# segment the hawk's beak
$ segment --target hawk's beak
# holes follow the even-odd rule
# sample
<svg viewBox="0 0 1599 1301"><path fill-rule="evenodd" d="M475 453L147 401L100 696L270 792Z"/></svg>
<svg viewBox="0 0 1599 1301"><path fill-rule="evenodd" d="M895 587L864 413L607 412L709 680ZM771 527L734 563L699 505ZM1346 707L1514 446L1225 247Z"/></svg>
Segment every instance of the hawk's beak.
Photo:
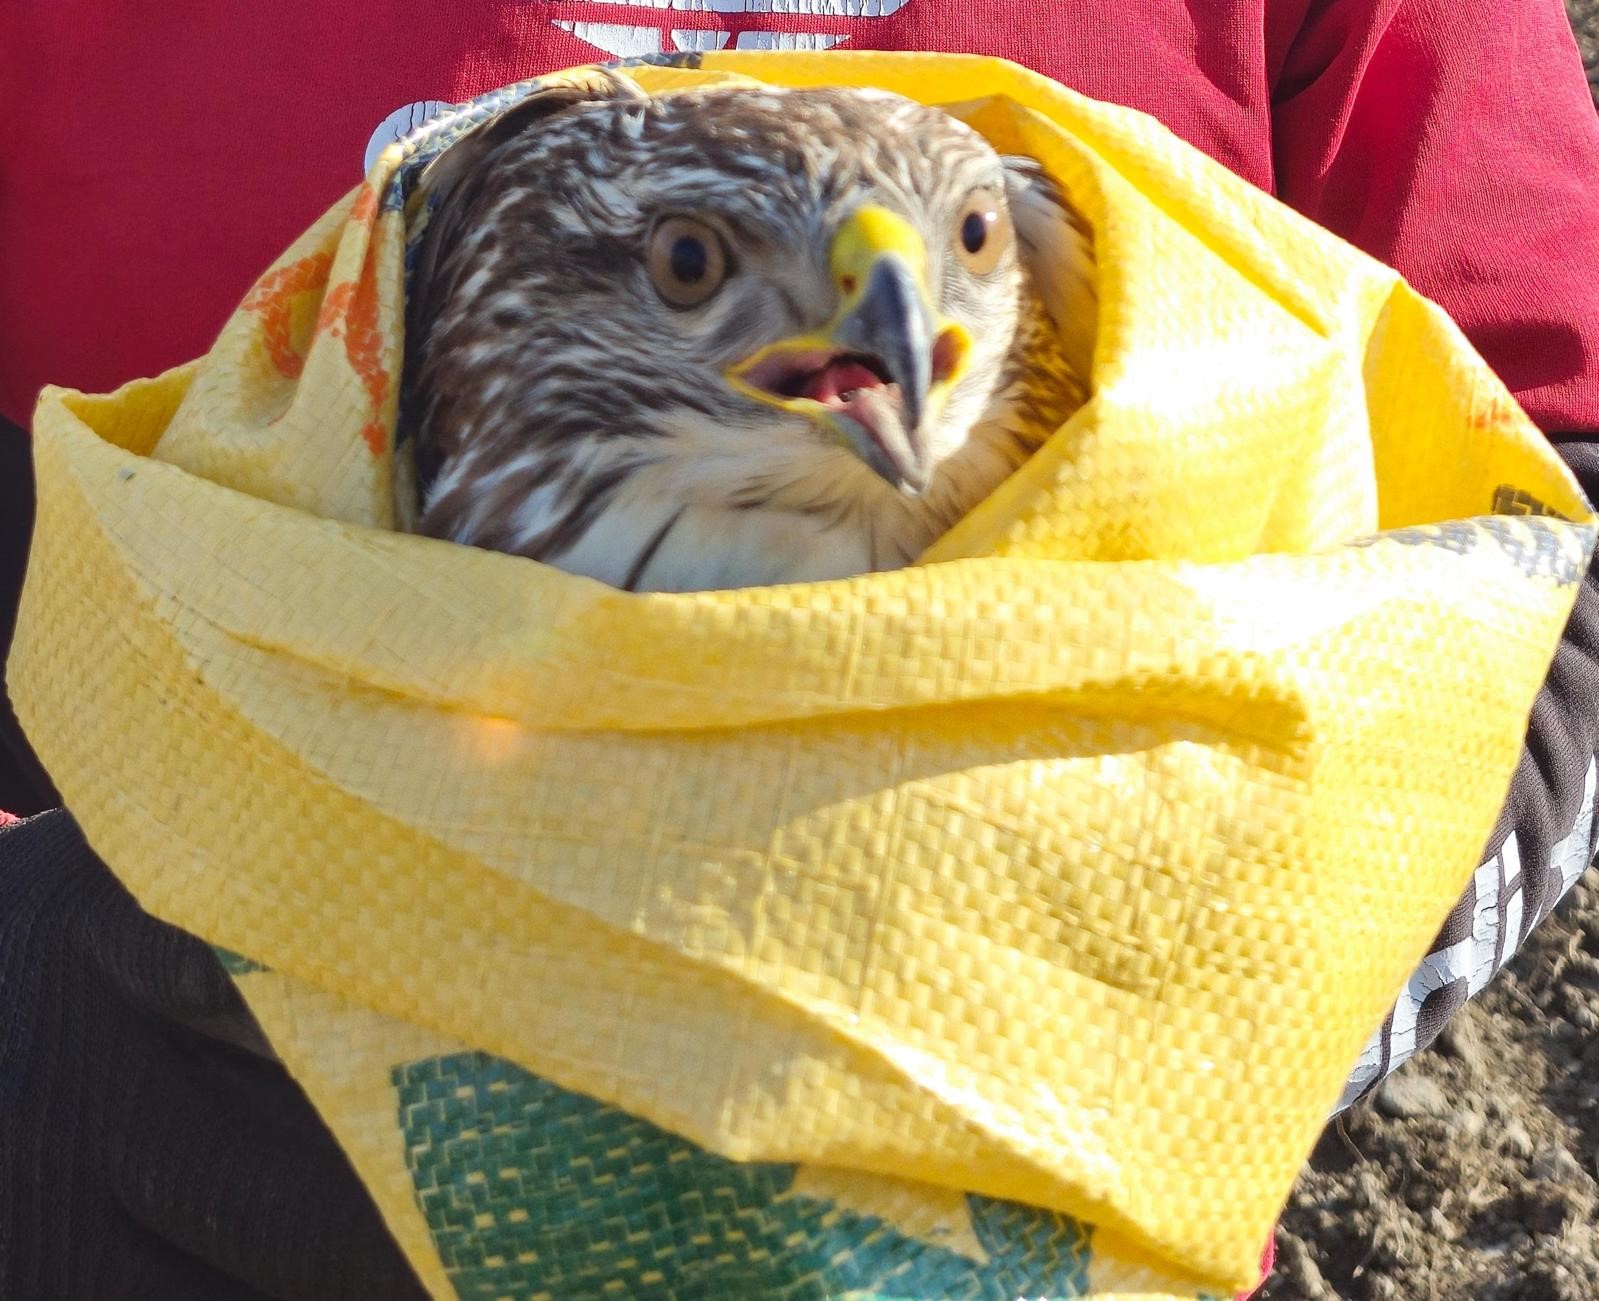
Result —
<svg viewBox="0 0 1599 1301"><path fill-rule="evenodd" d="M853 214L838 230L830 250L830 270L840 292L840 308L824 330L771 344L733 367L726 377L735 388L764 402L811 415L829 426L883 479L913 495L926 489L934 470L929 433L951 386L959 378L971 343L960 324L942 318L930 300L926 282L927 251L920 237L906 220L880 207L865 207Z"/></svg>

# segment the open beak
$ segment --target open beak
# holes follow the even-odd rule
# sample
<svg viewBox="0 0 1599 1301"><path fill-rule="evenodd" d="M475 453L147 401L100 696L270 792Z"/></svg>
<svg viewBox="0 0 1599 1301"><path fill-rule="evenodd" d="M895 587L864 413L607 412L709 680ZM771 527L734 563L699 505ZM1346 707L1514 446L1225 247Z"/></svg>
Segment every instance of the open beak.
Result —
<svg viewBox="0 0 1599 1301"><path fill-rule="evenodd" d="M832 430L886 481L912 496L926 490L934 469L928 432L965 363L971 340L962 326L942 318L931 303L926 284L927 251L920 237L904 219L880 207L858 209L838 230L830 250L830 271L840 291L840 307L822 331L791 337L761 349L726 372L733 388L764 403L806 414Z"/></svg>

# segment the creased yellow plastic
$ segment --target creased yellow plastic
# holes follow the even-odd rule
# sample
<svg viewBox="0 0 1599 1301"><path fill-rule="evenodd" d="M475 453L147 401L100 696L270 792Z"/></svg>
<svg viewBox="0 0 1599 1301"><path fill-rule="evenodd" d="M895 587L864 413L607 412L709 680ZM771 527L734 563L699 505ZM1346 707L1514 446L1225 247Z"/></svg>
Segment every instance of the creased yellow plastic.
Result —
<svg viewBox="0 0 1599 1301"><path fill-rule="evenodd" d="M701 70L632 69L652 91L752 77L783 84L873 84L955 108L1001 146L1041 158L1094 226L1102 324L1089 405L916 568L849 581L691 596L628 595L524 561L392 532L390 446L400 353L403 216L378 204L399 150L287 252L198 363L105 397L49 389L36 415L40 520L10 680L27 728L94 845L154 913L267 965L287 990L256 1004L435 1288L443 1285L377 1117L337 1084L346 1037L293 1005L361 1019L364 1036L439 1037L495 1053L736 1158L805 1162L834 1180L895 1178L1046 1205L1101 1226L1105 1242L1215 1287L1248 1286L1277 1211L1355 1056L1468 878L1501 801L1573 591L1482 531L1508 488L1552 515L1497 526L1581 568L1593 519L1562 465L1446 317L1387 270L1258 193L1138 114L1082 98L1008 64L945 56L715 53Z"/></svg>

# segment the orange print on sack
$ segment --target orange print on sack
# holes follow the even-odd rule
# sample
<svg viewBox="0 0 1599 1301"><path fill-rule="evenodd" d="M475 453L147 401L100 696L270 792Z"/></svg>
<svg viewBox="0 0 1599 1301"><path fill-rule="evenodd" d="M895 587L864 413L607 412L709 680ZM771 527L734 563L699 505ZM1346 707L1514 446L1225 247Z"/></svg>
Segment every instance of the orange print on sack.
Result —
<svg viewBox="0 0 1599 1301"><path fill-rule="evenodd" d="M1470 427L1474 430L1494 430L1518 424L1521 414L1520 409L1508 395L1500 392L1489 391L1480 395L1479 399L1471 407L1469 418Z"/></svg>
<svg viewBox="0 0 1599 1301"><path fill-rule="evenodd" d="M358 225L370 226L378 213L378 200L376 192L369 183L363 182L358 189L350 214L350 221Z"/></svg>
<svg viewBox="0 0 1599 1301"><path fill-rule="evenodd" d="M297 299L316 290L324 281L332 265L332 253L323 252L311 255L271 271L258 282L243 301L242 310L257 312L261 319L261 337L272 365L285 378L298 379L303 369L305 358L293 345L294 310Z"/></svg>
<svg viewBox="0 0 1599 1301"><path fill-rule="evenodd" d="M361 429L361 435L374 455L380 455L387 447L387 433L379 416L389 391L391 379L382 359L382 337L379 325L379 306L374 262L369 254L358 282L345 281L331 287L325 297L318 323L318 331L343 340L349 364L361 381L371 401L373 416Z"/></svg>

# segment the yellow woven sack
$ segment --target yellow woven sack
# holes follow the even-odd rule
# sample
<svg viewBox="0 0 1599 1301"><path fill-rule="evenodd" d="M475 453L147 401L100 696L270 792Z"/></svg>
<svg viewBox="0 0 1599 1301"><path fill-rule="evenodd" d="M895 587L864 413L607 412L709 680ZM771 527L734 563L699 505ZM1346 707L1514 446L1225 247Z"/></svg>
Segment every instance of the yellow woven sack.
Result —
<svg viewBox="0 0 1599 1301"><path fill-rule="evenodd" d="M1102 314L1090 404L915 568L846 581L696 595L628 595L530 562L389 531L406 216L397 174L441 134L405 141L262 278L205 359L105 397L50 389L38 409L39 526L11 677L27 727L92 842L150 910L228 949L250 1004L351 1155L421 1276L439 1296L1184 1296L1251 1285L1275 1216L1354 1059L1477 863L1592 542L1591 512L1555 456L1445 316L1388 271L1236 179L1140 114L1090 101L1007 64L955 56L724 53L629 72L656 93L750 77L785 84L873 84L952 108L1003 148L1039 157L1093 224ZM472 106L455 129L526 92L522 85Z"/></svg>

